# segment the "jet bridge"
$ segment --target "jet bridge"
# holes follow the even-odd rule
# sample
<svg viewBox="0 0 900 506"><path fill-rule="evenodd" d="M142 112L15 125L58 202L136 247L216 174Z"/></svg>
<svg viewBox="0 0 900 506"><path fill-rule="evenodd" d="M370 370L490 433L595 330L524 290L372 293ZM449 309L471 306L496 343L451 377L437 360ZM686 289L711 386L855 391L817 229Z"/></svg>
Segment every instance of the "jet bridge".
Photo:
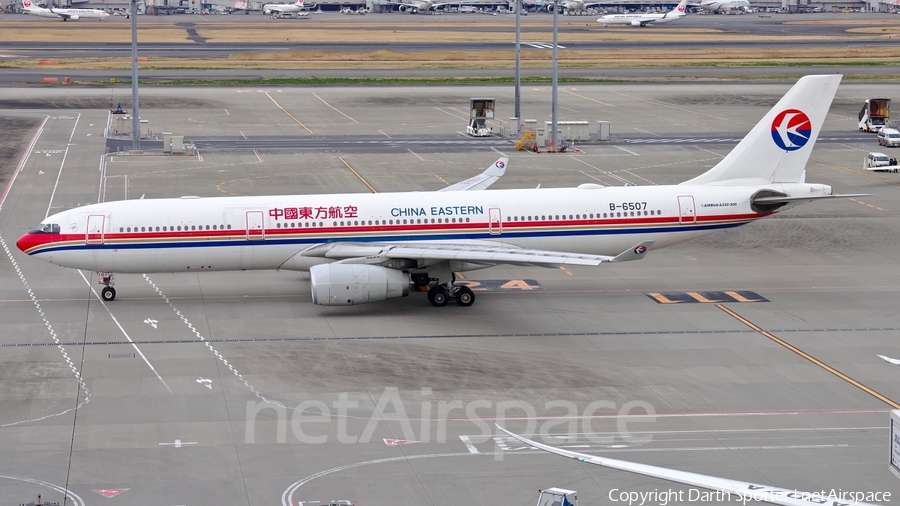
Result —
<svg viewBox="0 0 900 506"><path fill-rule="evenodd" d="M471 98L469 111L470 113L469 123L466 131L468 135L475 137L488 137L492 135L491 129L486 124L486 120L495 118L495 98Z"/></svg>

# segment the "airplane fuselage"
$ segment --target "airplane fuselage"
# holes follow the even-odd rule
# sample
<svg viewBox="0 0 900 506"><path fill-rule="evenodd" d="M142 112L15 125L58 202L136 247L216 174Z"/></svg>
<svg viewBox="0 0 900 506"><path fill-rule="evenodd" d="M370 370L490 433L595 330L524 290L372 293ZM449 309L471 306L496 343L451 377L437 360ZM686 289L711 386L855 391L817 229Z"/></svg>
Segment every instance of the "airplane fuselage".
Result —
<svg viewBox="0 0 900 506"><path fill-rule="evenodd" d="M769 183L763 186L691 186L607 187L449 192L159 199L110 202L81 207L54 215L44 221L53 233L28 233L17 244L26 253L61 266L98 271L129 273L271 269L305 270L330 259L303 256L302 251L317 245L338 242L369 243L495 241L518 247L612 256L644 240L656 241L654 248L673 245L716 230L736 227L773 213L753 211L749 198L761 189L808 194L831 193L828 186ZM489 265L456 265L463 271Z"/></svg>

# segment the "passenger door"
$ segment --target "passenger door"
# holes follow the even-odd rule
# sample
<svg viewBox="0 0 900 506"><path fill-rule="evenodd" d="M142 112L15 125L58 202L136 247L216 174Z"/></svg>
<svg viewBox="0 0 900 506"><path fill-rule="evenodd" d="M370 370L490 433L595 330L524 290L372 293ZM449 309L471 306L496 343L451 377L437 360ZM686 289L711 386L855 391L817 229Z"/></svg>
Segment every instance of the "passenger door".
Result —
<svg viewBox="0 0 900 506"><path fill-rule="evenodd" d="M498 208L489 208L489 231L491 235L500 235L502 232L502 223L501 210Z"/></svg>
<svg viewBox="0 0 900 506"><path fill-rule="evenodd" d="M682 224L692 224L696 222L696 214L694 198L693 196L678 196L679 214L679 222Z"/></svg>
<svg viewBox="0 0 900 506"><path fill-rule="evenodd" d="M104 239L105 215L89 215L87 219L87 223L85 237L85 244L104 244Z"/></svg>
<svg viewBox="0 0 900 506"><path fill-rule="evenodd" d="M256 241L264 240L265 235L263 211L246 211L246 239L249 240L258 240Z"/></svg>

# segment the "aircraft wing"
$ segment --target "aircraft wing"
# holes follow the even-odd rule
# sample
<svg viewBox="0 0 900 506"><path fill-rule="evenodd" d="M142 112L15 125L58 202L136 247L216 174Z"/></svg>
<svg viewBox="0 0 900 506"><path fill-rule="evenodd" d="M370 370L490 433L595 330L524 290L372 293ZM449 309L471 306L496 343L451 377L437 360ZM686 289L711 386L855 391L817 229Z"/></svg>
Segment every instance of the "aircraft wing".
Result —
<svg viewBox="0 0 900 506"><path fill-rule="evenodd" d="M557 268L562 265L576 265L597 266L603 263L628 261L641 259L654 241L645 241L616 256L592 255L520 248L508 244L480 241L404 243L331 243L314 246L302 252L302 256L334 259L346 263L380 263L392 259L412 259L436 262L443 261L456 261L487 265L506 264Z"/></svg>
<svg viewBox="0 0 900 506"><path fill-rule="evenodd" d="M508 157L501 157L490 167L480 174L441 189L437 191L459 191L482 190L486 189L504 175L508 161Z"/></svg>
<svg viewBox="0 0 900 506"><path fill-rule="evenodd" d="M844 499L833 498L821 493L812 493L786 489L688 472L603 457L566 450L532 441L496 425L498 429L519 441L538 449L587 463L684 484L736 495L736 502L758 501L785 506L819 506L837 504L844 506L875 506L874 504Z"/></svg>

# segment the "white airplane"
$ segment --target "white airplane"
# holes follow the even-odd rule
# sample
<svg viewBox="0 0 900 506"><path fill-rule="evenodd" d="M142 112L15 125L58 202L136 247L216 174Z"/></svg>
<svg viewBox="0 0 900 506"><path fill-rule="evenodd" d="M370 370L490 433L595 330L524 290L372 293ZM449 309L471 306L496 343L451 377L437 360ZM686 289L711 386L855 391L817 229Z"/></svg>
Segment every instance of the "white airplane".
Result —
<svg viewBox="0 0 900 506"><path fill-rule="evenodd" d="M700 8L711 12L732 12L739 11L750 12L750 4L748 0L701 0L700 4Z"/></svg>
<svg viewBox="0 0 900 506"><path fill-rule="evenodd" d="M302 11L308 10L308 7L304 6L304 0L298 0L294 3L289 4L279 3L270 3L264 4L262 10L264 14L269 15L277 13L285 14L294 13L299 13Z"/></svg>
<svg viewBox="0 0 900 506"><path fill-rule="evenodd" d="M665 480L719 492L720 494L708 496L713 500L707 501L697 500L701 502L729 503L733 501L742 504L762 502L784 506L878 506L872 503L856 501L834 491L806 492L769 486L649 465L602 457L563 449L539 443L511 432L495 424L497 428L517 440L538 449L582 462Z"/></svg>
<svg viewBox="0 0 900 506"><path fill-rule="evenodd" d="M398 5L398 12L407 12L411 14L428 13L434 11L436 8L448 5L467 6L493 8L494 4L486 3L482 3L477 1L451 1L437 2L430 0L405 0L401 1L393 1L384 5Z"/></svg>
<svg viewBox="0 0 900 506"><path fill-rule="evenodd" d="M23 10L26 14L42 17L62 19L63 21L85 19L103 19L109 17L109 13L102 10L96 9L68 8L53 8L51 3L51 8L43 8L36 5L30 0L22 0Z"/></svg>
<svg viewBox="0 0 900 506"><path fill-rule="evenodd" d="M624 14L609 14L601 17L597 21L605 25L614 24L628 24L632 26L636 26L643 27L651 23L667 23L684 17L687 3L687 0L682 0L673 10L666 13L646 13Z"/></svg>
<svg viewBox="0 0 900 506"><path fill-rule="evenodd" d="M21 252L57 265L100 272L105 300L115 299L112 273L139 273L244 270L309 270L312 301L320 305L351 305L406 296L411 282L427 289L429 302L438 307L453 299L462 306L472 305L475 295L465 286L454 286L455 273L505 264L557 268L562 265L597 265L643 258L648 248L669 246L719 230L741 226L806 201L853 195L833 195L831 186L805 183L805 167L842 76L820 75L802 77L727 156L709 171L678 185L606 187L591 183L574 188L482 191L502 175L508 160L503 157L480 175L435 192L155 199L106 202L72 209L50 216L16 243Z"/></svg>

